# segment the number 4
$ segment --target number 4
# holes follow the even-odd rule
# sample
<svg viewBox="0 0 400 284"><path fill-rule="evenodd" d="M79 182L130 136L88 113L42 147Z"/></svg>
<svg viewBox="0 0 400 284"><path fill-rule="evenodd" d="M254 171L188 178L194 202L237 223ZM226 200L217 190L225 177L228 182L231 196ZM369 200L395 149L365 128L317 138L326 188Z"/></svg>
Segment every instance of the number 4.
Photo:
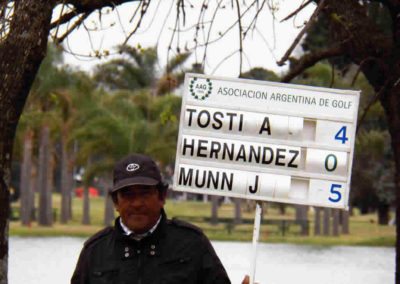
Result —
<svg viewBox="0 0 400 284"><path fill-rule="evenodd" d="M335 140L339 140L344 144L350 139L348 138L347 138L346 134L347 130L347 126L343 126L336 134L335 136Z"/></svg>

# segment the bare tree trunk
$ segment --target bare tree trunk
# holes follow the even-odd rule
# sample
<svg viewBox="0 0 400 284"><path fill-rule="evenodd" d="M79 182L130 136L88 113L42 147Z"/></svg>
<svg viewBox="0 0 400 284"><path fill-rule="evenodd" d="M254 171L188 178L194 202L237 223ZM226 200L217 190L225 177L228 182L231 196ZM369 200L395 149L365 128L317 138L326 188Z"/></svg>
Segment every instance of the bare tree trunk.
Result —
<svg viewBox="0 0 400 284"><path fill-rule="evenodd" d="M39 225L48 226L52 226L52 219L51 196L51 190L49 182L50 174L50 128L45 124L42 128L40 136L39 157L39 177L38 179L40 187L39 188L40 192L39 203L39 216L38 221Z"/></svg>
<svg viewBox="0 0 400 284"><path fill-rule="evenodd" d="M339 236L339 209L332 209L333 221L333 228L332 232L333 236Z"/></svg>
<svg viewBox="0 0 400 284"><path fill-rule="evenodd" d="M285 215L286 213L286 204L282 203L278 203L278 204L280 215Z"/></svg>
<svg viewBox="0 0 400 284"><path fill-rule="evenodd" d="M73 216L73 211L72 209L73 205L73 201L75 185L75 181L73 179L73 172L71 171L68 172L70 173L69 176L70 176L68 180L69 184L69 188L71 189L70 196L71 197L67 200L69 201L68 206L68 220L72 220Z"/></svg>
<svg viewBox="0 0 400 284"><path fill-rule="evenodd" d="M14 2L14 9L12 18L9 24L9 30L8 34L3 36L0 46L0 150L0 284L6 284L8 281L7 271L8 263L8 237L9 197L10 171L13 148L13 142L17 125L32 83L41 62L44 58L47 46L47 41L52 13L53 1L21 0Z"/></svg>
<svg viewBox="0 0 400 284"><path fill-rule="evenodd" d="M234 220L235 224L239 224L242 223L241 205L241 199L237 198L235 198L233 199L234 203L235 213Z"/></svg>
<svg viewBox="0 0 400 284"><path fill-rule="evenodd" d="M349 234L349 218L350 212L346 210L342 210L341 212L342 216L342 234Z"/></svg>
<svg viewBox="0 0 400 284"><path fill-rule="evenodd" d="M33 195L32 192L32 147L33 131L30 129L28 129L25 134L24 138L23 151L23 159L21 169L21 175L20 180L21 178L20 195L21 193L20 200L20 211L21 223L25 226L29 226L31 222L32 212L32 204L31 200Z"/></svg>
<svg viewBox="0 0 400 284"><path fill-rule="evenodd" d="M330 221L331 209L329 208L324 208L323 211L323 235L328 236L330 235Z"/></svg>
<svg viewBox="0 0 400 284"><path fill-rule="evenodd" d="M105 201L105 207L104 224L105 226L109 226L112 225L113 222L115 217L114 212L114 205L110 195L106 193L105 193L104 197Z"/></svg>
<svg viewBox="0 0 400 284"><path fill-rule="evenodd" d="M36 193L39 193L38 174L38 169L37 160L34 159L32 165L32 179L31 184L32 188L31 195L31 199L30 199L32 211L31 209L31 218L33 221L37 221L38 217L37 207L35 204L35 199Z"/></svg>
<svg viewBox="0 0 400 284"><path fill-rule="evenodd" d="M213 224L217 224L218 222L218 202L219 196L212 195L211 198L211 223Z"/></svg>
<svg viewBox="0 0 400 284"><path fill-rule="evenodd" d="M299 225L300 223L301 229L300 234L304 236L308 235L309 234L308 223L308 207L303 205L296 205L295 207L296 217L296 221Z"/></svg>
<svg viewBox="0 0 400 284"><path fill-rule="evenodd" d="M66 224L70 218L70 205L71 193L69 171L69 167L68 154L66 142L65 126L62 131L63 131L61 138L61 195L61 201L60 224Z"/></svg>
<svg viewBox="0 0 400 284"><path fill-rule="evenodd" d="M321 208L319 207L315 207L315 213L314 232L315 235L320 235L321 233Z"/></svg>
<svg viewBox="0 0 400 284"><path fill-rule="evenodd" d="M90 220L90 209L89 190L89 186L85 183L84 182L83 189L83 211L82 224L85 225L90 225L91 221Z"/></svg>

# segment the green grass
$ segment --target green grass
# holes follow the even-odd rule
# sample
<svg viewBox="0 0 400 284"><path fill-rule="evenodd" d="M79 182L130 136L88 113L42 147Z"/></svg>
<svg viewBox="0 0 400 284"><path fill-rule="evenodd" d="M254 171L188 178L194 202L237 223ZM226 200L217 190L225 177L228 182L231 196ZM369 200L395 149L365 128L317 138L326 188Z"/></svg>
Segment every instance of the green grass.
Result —
<svg viewBox="0 0 400 284"><path fill-rule="evenodd" d="M377 219L376 214L361 215L354 209L354 214L350 219L350 235L330 236L317 236L313 235L314 219L311 209L309 215L311 236L300 236L298 226L290 225L290 230L283 237L277 225L262 225L260 233L260 241L274 243L288 243L323 246L338 245L371 246L395 246L395 227L391 226L381 226L377 224ZM50 227L38 226L34 221L29 228L22 226L19 221L10 221L10 236L35 236L39 237L54 236L65 236L88 237L103 228L104 208L104 198L91 198L90 207L91 225L81 225L82 215L82 200L78 198L74 198L73 203L73 218L66 226L58 222L59 213L57 212L57 221ZM226 224L220 224L214 225L204 222L194 224L200 226L210 239L216 240L244 241L248 242L252 240L252 236L253 224L248 224L236 225L229 234ZM172 200L168 200L165 207L169 218L176 216L199 217L210 217L211 211L211 204L209 203L190 201L184 202ZM276 207L269 204L264 217L266 219L283 219L294 220L295 211L293 207L287 206L286 215L281 215ZM233 204L223 204L218 211L218 216L222 218L232 218L234 215L234 209ZM243 202L242 213L242 217L246 219L254 219L254 211L250 203ZM60 202L60 196L57 194L53 194L53 207L59 212ZM19 204L13 204L13 207L17 208Z"/></svg>

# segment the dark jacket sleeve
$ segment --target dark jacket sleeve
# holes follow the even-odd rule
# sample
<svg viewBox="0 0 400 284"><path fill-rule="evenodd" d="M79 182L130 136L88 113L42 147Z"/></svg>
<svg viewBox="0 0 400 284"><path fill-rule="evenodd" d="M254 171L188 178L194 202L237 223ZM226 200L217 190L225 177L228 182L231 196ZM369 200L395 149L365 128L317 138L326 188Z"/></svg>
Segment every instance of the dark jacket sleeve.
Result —
<svg viewBox="0 0 400 284"><path fill-rule="evenodd" d="M230 284L231 282L224 267L207 237L203 236L203 245L204 243L203 249L202 264L203 268L202 271L201 284Z"/></svg>
<svg viewBox="0 0 400 284"><path fill-rule="evenodd" d="M75 270L71 279L71 284L88 284L89 282L88 277L89 273L88 256L88 248L84 247L81 252L76 266Z"/></svg>

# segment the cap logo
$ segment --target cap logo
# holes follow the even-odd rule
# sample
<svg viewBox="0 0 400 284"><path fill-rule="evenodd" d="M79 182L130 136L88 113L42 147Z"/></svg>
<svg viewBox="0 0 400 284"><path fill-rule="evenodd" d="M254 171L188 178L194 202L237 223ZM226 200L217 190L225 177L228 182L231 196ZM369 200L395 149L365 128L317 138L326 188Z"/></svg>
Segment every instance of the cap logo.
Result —
<svg viewBox="0 0 400 284"><path fill-rule="evenodd" d="M130 163L132 164L128 164L126 168L126 170L130 172L138 170L140 167L139 165L135 163Z"/></svg>

